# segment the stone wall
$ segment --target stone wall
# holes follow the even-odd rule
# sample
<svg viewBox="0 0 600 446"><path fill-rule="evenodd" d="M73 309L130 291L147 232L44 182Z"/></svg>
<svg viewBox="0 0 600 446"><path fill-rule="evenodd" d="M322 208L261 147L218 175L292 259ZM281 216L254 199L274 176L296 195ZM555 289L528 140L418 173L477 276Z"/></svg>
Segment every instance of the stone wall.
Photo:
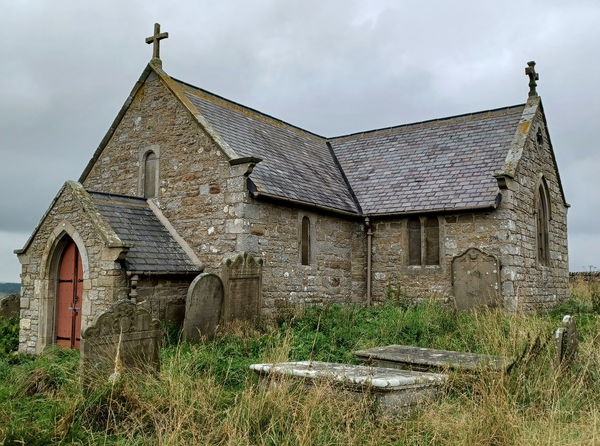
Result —
<svg viewBox="0 0 600 446"><path fill-rule="evenodd" d="M388 290L396 291L410 298L428 298L433 297L444 301L452 298L451 271L452 258L460 255L472 246L497 257L501 256L502 247L507 237L507 231L503 229L503 223L499 218L501 210L485 212L476 212L439 215L440 265L409 265L408 252L408 237L407 218L373 220L373 258L372 262L373 280L373 300L378 301L385 299Z"/></svg>
<svg viewBox="0 0 600 446"><path fill-rule="evenodd" d="M22 266L21 281L20 339L19 351L23 353L38 353L54 341L54 309L56 294L56 280L58 263L65 234L72 238L79 248L84 269L83 280L82 330L93 321L95 315L108 309L113 302L127 295L127 279L124 272L116 261L122 250L118 248L107 248L90 214L83 212L77 190L67 185L61 191L40 226L26 252L18 256Z"/></svg>
<svg viewBox="0 0 600 446"><path fill-rule="evenodd" d="M152 150L159 155L159 193L155 202L176 230L186 241L205 265L205 272L220 274L220 261L234 253L247 251L264 259L263 301L264 311L268 312L287 301L308 303L362 301L365 295L365 241L361 223L323 214L310 214L316 223L315 259L310 266L299 265L299 216L302 211L284 205L259 202L250 197L247 187L247 175L252 167L247 163L232 166L214 142L198 125L187 110L173 95L156 74L151 74L138 92L113 135L84 182L86 189L140 197L140 162L147 151Z"/></svg>
<svg viewBox="0 0 600 446"><path fill-rule="evenodd" d="M517 243L515 253L504 261L510 269L510 273L515 277L515 295L520 308L527 309L547 307L568 296L567 209L560 191L558 175L553 162L547 130L545 126L543 112L539 106L531 124L524 151L518 166L515 179L509 182L509 188L513 196L515 215L513 233ZM551 207L549 247L550 259L548 266L541 265L537 260L537 245L535 209L535 190L542 173L546 180L550 195ZM539 144L536 136L538 128L542 130L543 142Z"/></svg>
<svg viewBox="0 0 600 446"><path fill-rule="evenodd" d="M178 324L182 324L185 310L185 301L189 286L195 276L178 277L174 276L156 276L150 277L142 276L137 285L137 303L145 302L145 307L149 310L153 317L162 321L166 320Z"/></svg>
<svg viewBox="0 0 600 446"><path fill-rule="evenodd" d="M223 153L193 119L189 112L174 96L155 73L151 73L134 98L131 105L84 182L87 189L133 196L142 196L140 181L140 165L144 153L151 149L158 154L159 190L155 202L165 216L206 266L206 272L218 272L221 260L238 249L238 235L245 231L242 218L244 206L243 202L247 194L244 174L246 166L231 166Z"/></svg>
<svg viewBox="0 0 600 446"><path fill-rule="evenodd" d="M250 225L250 236L247 248L264 259L263 280L263 304L267 312L289 304L361 303L365 303L366 291L366 239L362 223L358 220L308 211L279 204L255 201L248 204L247 219ZM301 222L304 215L310 219L311 229L311 260L309 265L302 265L300 252Z"/></svg>

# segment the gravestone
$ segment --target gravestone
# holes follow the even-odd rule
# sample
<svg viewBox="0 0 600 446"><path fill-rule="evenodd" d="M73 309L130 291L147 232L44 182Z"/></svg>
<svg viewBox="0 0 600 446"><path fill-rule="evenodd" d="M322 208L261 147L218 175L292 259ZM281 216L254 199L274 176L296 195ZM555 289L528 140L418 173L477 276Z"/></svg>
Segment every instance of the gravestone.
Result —
<svg viewBox="0 0 600 446"><path fill-rule="evenodd" d="M556 344L555 359L555 364L557 367L569 365L575 358L577 354L579 345L578 334L574 317L569 315L564 315L562 322L562 326L557 329L555 333Z"/></svg>
<svg viewBox="0 0 600 446"><path fill-rule="evenodd" d="M470 248L459 256L454 257L451 263L453 292L457 309L462 310L466 310L486 306L490 307L498 305L499 301L500 287L500 265L497 258L487 254L476 248Z"/></svg>
<svg viewBox="0 0 600 446"><path fill-rule="evenodd" d="M84 383L89 383L92 379L117 377L125 371L130 370L146 372L158 372L160 367L159 356L161 333L158 319L153 319L148 310L128 300L121 300L113 305L110 309L100 314L94 324L85 329L81 337L81 370Z"/></svg>
<svg viewBox="0 0 600 446"><path fill-rule="evenodd" d="M5 318L10 318L19 316L20 310L20 295L15 293L6 296L0 297L0 317Z"/></svg>
<svg viewBox="0 0 600 446"><path fill-rule="evenodd" d="M192 341L199 341L201 336L205 336L209 338L213 336L221 320L224 296L224 289L222 281L217 275L208 273L202 273L196 277L189 287L186 300L185 317L183 327L183 335L185 340Z"/></svg>
<svg viewBox="0 0 600 446"><path fill-rule="evenodd" d="M246 252L227 259L223 261L222 268L222 275L225 292L223 311L223 321L227 322L235 320L248 321L254 321L257 317L260 310L262 290L262 269L263 263L262 259L257 258Z"/></svg>
<svg viewBox="0 0 600 446"><path fill-rule="evenodd" d="M278 382L272 379L290 378L296 379L308 385L324 382L332 384L335 390L353 396L360 396L367 395L373 398L378 413L386 415L395 415L407 413L434 400L449 377L444 374L439 374L386 368L313 361L301 361L284 363L266 364L254 364L249 367L270 384Z"/></svg>

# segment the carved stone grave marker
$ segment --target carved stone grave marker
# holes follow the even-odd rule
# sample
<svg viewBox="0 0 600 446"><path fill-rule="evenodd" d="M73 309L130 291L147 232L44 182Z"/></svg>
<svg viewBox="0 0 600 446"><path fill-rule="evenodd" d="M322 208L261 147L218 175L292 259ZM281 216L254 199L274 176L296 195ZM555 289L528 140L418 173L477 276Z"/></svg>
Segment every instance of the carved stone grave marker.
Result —
<svg viewBox="0 0 600 446"><path fill-rule="evenodd" d="M222 263L222 276L225 289L225 295L223 313L223 321L228 322L234 320L251 321L255 320L259 313L261 303L262 287L262 269L263 263L262 259L253 257L250 253L245 252L227 259Z"/></svg>
<svg viewBox="0 0 600 446"><path fill-rule="evenodd" d="M93 325L87 327L82 334L81 341L81 371L84 384L89 384L90 380L104 377L109 378L117 376L126 370L133 370L149 372L158 372L160 365L159 352L162 333L159 327L159 321L152 318L151 314L146 309L127 300L123 300L116 303L108 310L100 314Z"/></svg>
<svg viewBox="0 0 600 446"><path fill-rule="evenodd" d="M578 334L574 317L569 315L564 315L562 322L562 326L557 329L555 333L556 343L555 364L557 367L566 366L573 361L577 354L579 345Z"/></svg>
<svg viewBox="0 0 600 446"><path fill-rule="evenodd" d="M221 320L224 296L224 289L222 281L216 274L204 273L197 276L191 284L188 290L186 301L185 317L183 327L183 334L185 340L192 341L197 341L203 336L212 337Z"/></svg>
<svg viewBox="0 0 600 446"><path fill-rule="evenodd" d="M452 263L452 281L456 307L461 310L466 310L484 306L494 306L498 304L500 289L500 281L499 277L500 267L499 262L496 257L487 254L476 248L470 248L459 256L453 258Z"/></svg>

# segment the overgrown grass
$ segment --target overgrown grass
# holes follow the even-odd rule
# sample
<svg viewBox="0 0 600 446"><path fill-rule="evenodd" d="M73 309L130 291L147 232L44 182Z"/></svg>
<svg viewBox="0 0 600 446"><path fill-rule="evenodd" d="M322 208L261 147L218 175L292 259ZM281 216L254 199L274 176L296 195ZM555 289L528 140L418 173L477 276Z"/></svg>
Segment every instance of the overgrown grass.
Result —
<svg viewBox="0 0 600 446"><path fill-rule="evenodd" d="M171 330L162 351L160 376L127 376L114 386L104 382L85 395L81 390L78 375L78 353L53 348L39 357L6 354L7 347L0 351L0 444L44 444L66 443L128 445L177 445L181 444L224 445L425 445L505 445L600 444L600 316L596 310L591 291L584 287L576 287L573 299L542 315L507 315L497 310L463 314L426 300L414 306L399 301L373 308L347 307L307 308L292 312L275 323L261 327L233 326L212 340L193 345L177 342L177 333ZM394 343L513 356L519 356L527 346L538 345L508 374L483 374L469 378L453 375L442 399L423 410L402 419L375 418L368 402L346 399L325 385L309 389L287 382L276 388L262 388L247 367L256 362L308 359L354 363L353 350ZM580 355L570 369L558 372L553 365L553 333L564 313L576 314L581 335ZM0 322L0 345L15 346L14 322Z"/></svg>

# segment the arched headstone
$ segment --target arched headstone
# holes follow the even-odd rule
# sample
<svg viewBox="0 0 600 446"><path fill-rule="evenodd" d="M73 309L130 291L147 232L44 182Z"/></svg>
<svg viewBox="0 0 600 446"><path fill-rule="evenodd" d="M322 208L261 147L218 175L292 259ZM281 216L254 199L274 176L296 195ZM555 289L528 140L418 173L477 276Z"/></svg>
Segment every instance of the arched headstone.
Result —
<svg viewBox="0 0 600 446"><path fill-rule="evenodd" d="M192 341L198 341L201 336L212 337L217 327L221 320L224 296L224 289L222 281L216 274L204 273L196 277L189 287L186 300L185 316L183 327L183 335L185 340Z"/></svg>
<svg viewBox="0 0 600 446"><path fill-rule="evenodd" d="M452 278L453 290L456 306L459 310L465 310L485 306L494 306L499 303L500 287L499 273L500 269L499 262L496 257L487 254L476 248L470 248L459 256L453 258L452 263Z"/></svg>
<svg viewBox="0 0 600 446"><path fill-rule="evenodd" d="M159 320L152 318L151 314L144 308L128 300L121 300L113 305L110 309L100 314L93 325L84 330L81 337L81 369L84 383L89 383L92 378L117 376L125 370L130 369L138 371L158 371L160 367L159 357L161 333Z"/></svg>
<svg viewBox="0 0 600 446"><path fill-rule="evenodd" d="M225 295L223 319L226 322L234 320L253 321L257 318L260 310L262 291L262 273L263 259L253 257L250 253L245 252L227 259L222 263L222 275L225 288Z"/></svg>

